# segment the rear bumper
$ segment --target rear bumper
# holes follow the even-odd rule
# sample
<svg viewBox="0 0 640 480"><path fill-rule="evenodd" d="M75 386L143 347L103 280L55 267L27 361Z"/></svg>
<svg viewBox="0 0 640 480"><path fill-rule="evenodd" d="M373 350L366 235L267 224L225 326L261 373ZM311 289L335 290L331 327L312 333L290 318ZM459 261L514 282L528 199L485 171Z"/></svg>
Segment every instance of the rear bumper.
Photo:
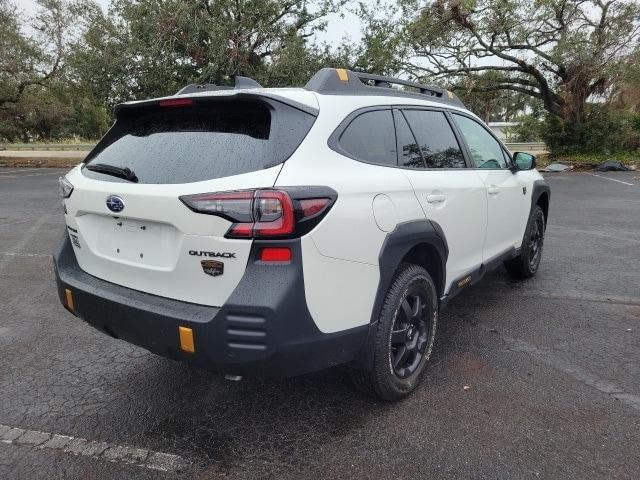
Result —
<svg viewBox="0 0 640 480"><path fill-rule="evenodd" d="M190 363L209 370L240 375L279 376L293 376L352 361L362 355L369 331L368 325L330 334L320 333L310 315L305 301L300 243L298 239L278 242L254 242L245 275L226 303L220 308L197 305L140 292L93 277L80 269L69 240L66 236L63 244L54 257L57 286L61 303L66 307L66 288L72 292L74 314L101 331L165 357ZM266 265L257 260L259 247L284 243L292 249L293 258L290 263L282 265ZM178 326L192 328L194 336L195 353L186 353L179 349Z"/></svg>

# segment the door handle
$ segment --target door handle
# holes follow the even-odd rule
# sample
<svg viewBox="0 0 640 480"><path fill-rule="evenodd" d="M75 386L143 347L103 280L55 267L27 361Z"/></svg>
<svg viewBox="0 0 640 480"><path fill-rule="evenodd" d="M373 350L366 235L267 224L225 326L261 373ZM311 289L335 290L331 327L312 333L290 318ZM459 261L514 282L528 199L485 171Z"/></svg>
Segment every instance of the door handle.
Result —
<svg viewBox="0 0 640 480"><path fill-rule="evenodd" d="M489 189L487 190L489 195L493 195L494 196L499 194L500 192L500 188L494 185L491 186L487 188Z"/></svg>
<svg viewBox="0 0 640 480"><path fill-rule="evenodd" d="M426 198L427 202L432 204L436 204L443 203L446 199L446 195L442 194L428 194Z"/></svg>

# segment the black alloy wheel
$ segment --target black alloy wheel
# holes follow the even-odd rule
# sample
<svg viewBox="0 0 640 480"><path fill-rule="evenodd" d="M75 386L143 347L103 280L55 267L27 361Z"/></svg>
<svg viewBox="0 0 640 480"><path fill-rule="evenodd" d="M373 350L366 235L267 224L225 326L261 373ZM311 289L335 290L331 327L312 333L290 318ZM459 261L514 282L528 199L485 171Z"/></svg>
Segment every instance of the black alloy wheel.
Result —
<svg viewBox="0 0 640 480"><path fill-rule="evenodd" d="M427 304L425 297L425 291L417 285L411 285L407 291L396 313L390 339L390 360L393 371L398 378L404 379L409 377L415 372L422 361L426 352L431 326L426 308Z"/></svg>
<svg viewBox="0 0 640 480"><path fill-rule="evenodd" d="M420 383L433 347L438 317L438 299L434 283L430 275L423 267L413 264L403 263L399 267L386 294L375 328L375 333L369 345L373 361L371 369L351 368L351 376L357 388L380 399L388 401L398 401L408 396Z"/></svg>
<svg viewBox="0 0 640 480"><path fill-rule="evenodd" d="M514 277L520 279L529 278L536 274L541 261L544 243L545 223L545 218L544 213L538 204L533 209L528 221L521 247L519 255L514 258L505 261L504 265L507 271Z"/></svg>
<svg viewBox="0 0 640 480"><path fill-rule="evenodd" d="M533 223L529 240L529 266L532 271L536 271L540 262L544 236L544 216L538 216Z"/></svg>

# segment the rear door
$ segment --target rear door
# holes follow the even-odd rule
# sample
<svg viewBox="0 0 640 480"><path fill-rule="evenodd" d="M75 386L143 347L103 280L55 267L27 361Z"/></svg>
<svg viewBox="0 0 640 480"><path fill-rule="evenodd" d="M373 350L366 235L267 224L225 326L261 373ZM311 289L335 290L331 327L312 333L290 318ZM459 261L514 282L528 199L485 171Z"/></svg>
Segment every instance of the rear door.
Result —
<svg viewBox="0 0 640 480"><path fill-rule="evenodd" d="M486 194L483 182L475 172L467 167L460 145L445 113L436 109L403 108L394 110L398 142L399 161L411 183L427 218L439 224L443 229L449 248L449 257L447 263L447 284L464 277L482 264L482 251L487 219L487 205Z"/></svg>
<svg viewBox="0 0 640 480"><path fill-rule="evenodd" d="M197 213L189 209L179 198L184 195L247 189L273 186L283 162L293 153L311 127L315 117L285 103L257 98L251 99L203 99L180 105L148 105L121 112L113 128L90 155L86 163L66 175L75 188L66 202L66 221L79 265L86 272L99 278L140 291L199 304L218 306L223 304L242 278L251 246L251 240L224 238L233 222L220 216ZM136 182L92 170L103 170L104 166L130 169L137 178Z"/></svg>
<svg viewBox="0 0 640 480"><path fill-rule="evenodd" d="M488 219L487 230L484 246L484 263L487 263L500 255L521 244L525 226L528 216L529 207L527 199L524 179L510 169L510 160L501 145L488 130L481 123L470 117L453 112L452 117L468 149L469 155L475 169L487 189L488 209Z"/></svg>

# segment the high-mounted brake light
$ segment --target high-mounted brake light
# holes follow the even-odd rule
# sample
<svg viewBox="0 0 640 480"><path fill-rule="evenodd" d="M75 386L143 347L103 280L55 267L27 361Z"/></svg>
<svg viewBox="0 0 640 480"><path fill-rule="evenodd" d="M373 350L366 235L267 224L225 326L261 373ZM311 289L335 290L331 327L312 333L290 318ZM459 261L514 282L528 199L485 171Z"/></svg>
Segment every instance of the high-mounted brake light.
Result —
<svg viewBox="0 0 640 480"><path fill-rule="evenodd" d="M233 223L225 235L226 238L290 238L302 234L311 229L331 204L332 198L300 198L296 195L291 195L288 191L272 189L259 189L255 190L209 193L179 197L190 209L198 213L214 215L225 218ZM303 190L302 196L309 194L308 190ZM335 192L331 191L335 197Z"/></svg>
<svg viewBox="0 0 640 480"><path fill-rule="evenodd" d="M195 102L191 99L187 98L179 98L175 99L170 99L162 100L158 101L158 105L162 107L178 107L185 106L194 105Z"/></svg>

